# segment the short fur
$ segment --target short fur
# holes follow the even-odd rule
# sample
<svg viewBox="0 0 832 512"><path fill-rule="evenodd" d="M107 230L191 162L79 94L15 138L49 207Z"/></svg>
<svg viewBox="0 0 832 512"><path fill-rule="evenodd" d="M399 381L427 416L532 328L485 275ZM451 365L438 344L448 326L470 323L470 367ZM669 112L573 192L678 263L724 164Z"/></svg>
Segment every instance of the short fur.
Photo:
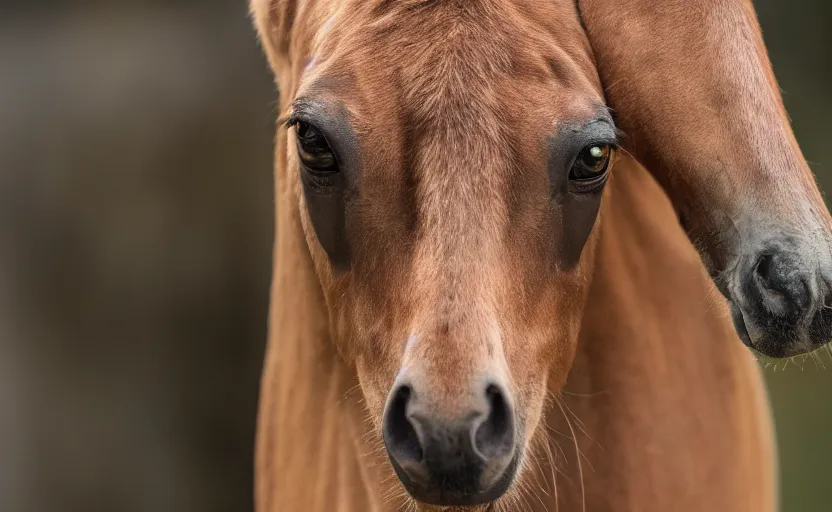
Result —
<svg viewBox="0 0 832 512"><path fill-rule="evenodd" d="M290 128L278 128L276 152L277 219L269 342L262 384L256 467L256 503L258 512L435 510L410 500L392 472L379 434L383 405L397 372L406 365L427 368L442 397L437 407L451 412L460 400L459 384L486 370L510 381L523 434L523 466L512 488L493 510L608 511L773 511L776 507L775 459L768 405L755 359L738 341L725 306L676 217L679 211L714 273L723 258L725 222L749 211L805 219L795 200L826 212L787 122L749 2L721 0L599 0L361 0L252 0L253 16L280 91L280 114L290 114L293 99L312 94L345 104L368 161L361 194L353 203L352 251L360 263L345 272L333 268L310 227ZM547 186L533 135L590 115L608 103L625 134L624 147L648 166L650 173L624 149L619 154L594 227L577 264L568 269L552 250L560 229L541 190ZM775 168L788 170L777 177L799 185L787 194L766 177ZM753 183L752 205L737 205L736 190ZM829 215L815 214L827 227Z"/></svg>

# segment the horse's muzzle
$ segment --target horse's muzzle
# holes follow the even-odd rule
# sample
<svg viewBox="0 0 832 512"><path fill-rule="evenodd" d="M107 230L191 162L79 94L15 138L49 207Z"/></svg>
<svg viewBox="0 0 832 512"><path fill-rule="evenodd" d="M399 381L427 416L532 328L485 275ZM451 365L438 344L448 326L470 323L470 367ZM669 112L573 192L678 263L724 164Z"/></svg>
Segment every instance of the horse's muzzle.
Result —
<svg viewBox="0 0 832 512"><path fill-rule="evenodd" d="M518 457L515 438L515 420L511 403L502 387L492 383L471 396L471 403L450 415L441 413L434 407L428 390L417 387L413 382L399 383L392 390L383 421L384 441L392 464L399 478L410 495L418 501L432 505L451 506L475 505L490 502L502 496L510 486L516 471Z"/></svg>
<svg viewBox="0 0 832 512"><path fill-rule="evenodd" d="M793 237L782 237L768 242L761 248L746 255L738 262L728 294L733 320L739 336L746 345L768 356L775 357L789 357L817 349L832 338L832 278L832 262L828 260L829 248L812 246Z"/></svg>

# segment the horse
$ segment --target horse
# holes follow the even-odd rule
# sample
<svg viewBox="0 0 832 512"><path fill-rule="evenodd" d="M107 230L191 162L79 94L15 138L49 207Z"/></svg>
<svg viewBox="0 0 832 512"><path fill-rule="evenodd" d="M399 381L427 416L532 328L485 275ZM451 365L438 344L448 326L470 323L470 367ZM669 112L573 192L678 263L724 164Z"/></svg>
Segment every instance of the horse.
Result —
<svg viewBox="0 0 832 512"><path fill-rule="evenodd" d="M830 339L830 217L790 127L750 0L251 0L252 17L277 84L279 103L275 156L276 231L268 345L262 378L256 454L257 511L611 511L772 511L777 509L776 458L769 405L754 352L777 358L812 352Z"/></svg>

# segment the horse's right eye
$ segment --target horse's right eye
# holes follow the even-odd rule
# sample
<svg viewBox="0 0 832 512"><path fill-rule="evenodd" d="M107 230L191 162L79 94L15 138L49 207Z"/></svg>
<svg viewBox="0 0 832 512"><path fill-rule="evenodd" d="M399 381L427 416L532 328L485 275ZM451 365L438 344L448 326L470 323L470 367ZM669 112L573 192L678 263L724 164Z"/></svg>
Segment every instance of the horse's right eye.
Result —
<svg viewBox="0 0 832 512"><path fill-rule="evenodd" d="M576 159L570 172L570 179L581 181L590 181L600 178L606 172L609 165L612 150L610 144L592 144L583 149Z"/></svg>
<svg viewBox="0 0 832 512"><path fill-rule="evenodd" d="M336 158L325 137L315 126L303 121L295 121L298 153L302 166L311 173L321 175L332 174L339 171Z"/></svg>
<svg viewBox="0 0 832 512"><path fill-rule="evenodd" d="M569 179L575 191L581 193L588 193L597 191L602 187L606 180L613 152L613 145L604 143L595 143L587 146L583 148L574 161L569 173Z"/></svg>

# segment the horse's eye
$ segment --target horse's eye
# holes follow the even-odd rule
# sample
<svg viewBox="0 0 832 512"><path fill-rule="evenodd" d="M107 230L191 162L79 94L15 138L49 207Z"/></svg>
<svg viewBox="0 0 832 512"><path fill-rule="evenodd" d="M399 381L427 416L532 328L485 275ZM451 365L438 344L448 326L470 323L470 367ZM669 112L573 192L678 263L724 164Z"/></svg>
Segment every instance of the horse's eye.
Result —
<svg viewBox="0 0 832 512"><path fill-rule="evenodd" d="M570 180L582 183L580 184L600 183L605 176L609 166L612 150L611 145L607 144L591 144L582 150L574 162L569 175Z"/></svg>
<svg viewBox="0 0 832 512"><path fill-rule="evenodd" d="M315 174L330 174L338 172L338 166L334 154L322 133L316 128L307 122L301 121L295 122L298 153L301 162L304 168Z"/></svg>

